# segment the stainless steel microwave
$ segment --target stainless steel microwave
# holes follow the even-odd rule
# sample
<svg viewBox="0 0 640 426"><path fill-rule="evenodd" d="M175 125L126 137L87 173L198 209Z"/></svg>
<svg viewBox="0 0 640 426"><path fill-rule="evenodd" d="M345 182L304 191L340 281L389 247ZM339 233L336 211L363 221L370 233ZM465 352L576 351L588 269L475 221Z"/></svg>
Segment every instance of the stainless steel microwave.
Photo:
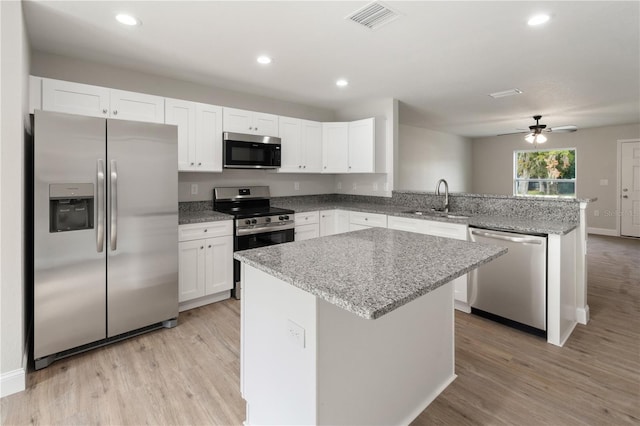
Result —
<svg viewBox="0 0 640 426"><path fill-rule="evenodd" d="M281 139L277 137L245 134L228 132L223 132L223 168L257 168L268 169L279 168L281 165Z"/></svg>

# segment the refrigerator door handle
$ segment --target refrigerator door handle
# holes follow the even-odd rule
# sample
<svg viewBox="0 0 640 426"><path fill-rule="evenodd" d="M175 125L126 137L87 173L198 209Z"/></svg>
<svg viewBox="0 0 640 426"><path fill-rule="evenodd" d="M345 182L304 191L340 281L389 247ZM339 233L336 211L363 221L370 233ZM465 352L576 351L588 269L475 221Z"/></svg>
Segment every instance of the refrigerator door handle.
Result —
<svg viewBox="0 0 640 426"><path fill-rule="evenodd" d="M104 164L102 159L97 159L97 211L96 242L96 248L98 253L102 252L104 248L104 191L105 179Z"/></svg>
<svg viewBox="0 0 640 426"><path fill-rule="evenodd" d="M118 178L117 171L117 164L116 160L111 160L110 165L110 247L113 252L117 249L117 178Z"/></svg>

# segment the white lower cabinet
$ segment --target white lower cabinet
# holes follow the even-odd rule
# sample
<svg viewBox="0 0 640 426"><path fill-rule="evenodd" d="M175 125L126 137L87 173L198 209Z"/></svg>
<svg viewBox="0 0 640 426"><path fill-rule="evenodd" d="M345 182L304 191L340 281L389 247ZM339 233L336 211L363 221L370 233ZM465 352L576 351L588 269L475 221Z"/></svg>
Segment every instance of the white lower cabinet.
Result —
<svg viewBox="0 0 640 426"><path fill-rule="evenodd" d="M387 216L382 214L373 213L355 212L349 212L349 231L353 231L357 230L370 228L375 227L387 228Z"/></svg>
<svg viewBox="0 0 640 426"><path fill-rule="evenodd" d="M338 234L348 232L349 230L349 212L342 210L325 210L320 212L320 237L325 236Z"/></svg>
<svg viewBox="0 0 640 426"><path fill-rule="evenodd" d="M391 229L401 230L454 239L463 240L467 240L467 225L461 224L409 218L401 217L389 216L388 221L388 227ZM455 305L456 309L469 313L470 311L468 288L469 288L467 274L459 277L454 280L454 285Z"/></svg>
<svg viewBox="0 0 640 426"><path fill-rule="evenodd" d="M192 308L228 298L229 292L233 286L233 234L232 221L222 221L197 224L179 225L179 293L180 311Z"/></svg>
<svg viewBox="0 0 640 426"><path fill-rule="evenodd" d="M320 237L319 212L314 210L313 212L297 213L295 215L295 234L294 241L300 241Z"/></svg>

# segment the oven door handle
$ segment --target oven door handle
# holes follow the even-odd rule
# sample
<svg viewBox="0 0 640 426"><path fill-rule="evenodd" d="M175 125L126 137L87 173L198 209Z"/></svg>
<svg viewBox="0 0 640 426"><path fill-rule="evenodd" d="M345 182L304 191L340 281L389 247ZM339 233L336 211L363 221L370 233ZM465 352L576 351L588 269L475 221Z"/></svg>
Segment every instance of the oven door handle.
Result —
<svg viewBox="0 0 640 426"><path fill-rule="evenodd" d="M241 236L250 235L259 233L274 232L292 229L296 226L292 223L291 224L274 226L268 226L252 228L245 228L236 230L236 235Z"/></svg>

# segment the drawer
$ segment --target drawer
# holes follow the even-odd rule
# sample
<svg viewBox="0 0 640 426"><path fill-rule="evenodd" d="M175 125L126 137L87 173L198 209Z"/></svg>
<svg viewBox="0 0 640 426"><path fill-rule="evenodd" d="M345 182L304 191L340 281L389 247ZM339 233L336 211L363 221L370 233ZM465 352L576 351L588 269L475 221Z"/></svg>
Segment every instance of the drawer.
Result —
<svg viewBox="0 0 640 426"><path fill-rule="evenodd" d="M233 220L225 220L223 221L209 222L193 224L179 225L179 241L185 241L222 236L233 236Z"/></svg>
<svg viewBox="0 0 640 426"><path fill-rule="evenodd" d="M387 228L387 216L382 214L371 213L355 212L349 212L349 220L350 224L361 225L371 227L378 227Z"/></svg>
<svg viewBox="0 0 640 426"><path fill-rule="evenodd" d="M392 216L388 216L388 223L387 225L389 229L401 230L411 232L426 234L428 233L428 224L424 220L401 217Z"/></svg>
<svg viewBox="0 0 640 426"><path fill-rule="evenodd" d="M319 212L315 210L314 212L296 213L294 219L296 227L297 226L311 224L319 224Z"/></svg>
<svg viewBox="0 0 640 426"><path fill-rule="evenodd" d="M427 233L430 235L449 238L461 240L467 240L467 225L442 222L434 221L426 221L428 225L427 226Z"/></svg>

